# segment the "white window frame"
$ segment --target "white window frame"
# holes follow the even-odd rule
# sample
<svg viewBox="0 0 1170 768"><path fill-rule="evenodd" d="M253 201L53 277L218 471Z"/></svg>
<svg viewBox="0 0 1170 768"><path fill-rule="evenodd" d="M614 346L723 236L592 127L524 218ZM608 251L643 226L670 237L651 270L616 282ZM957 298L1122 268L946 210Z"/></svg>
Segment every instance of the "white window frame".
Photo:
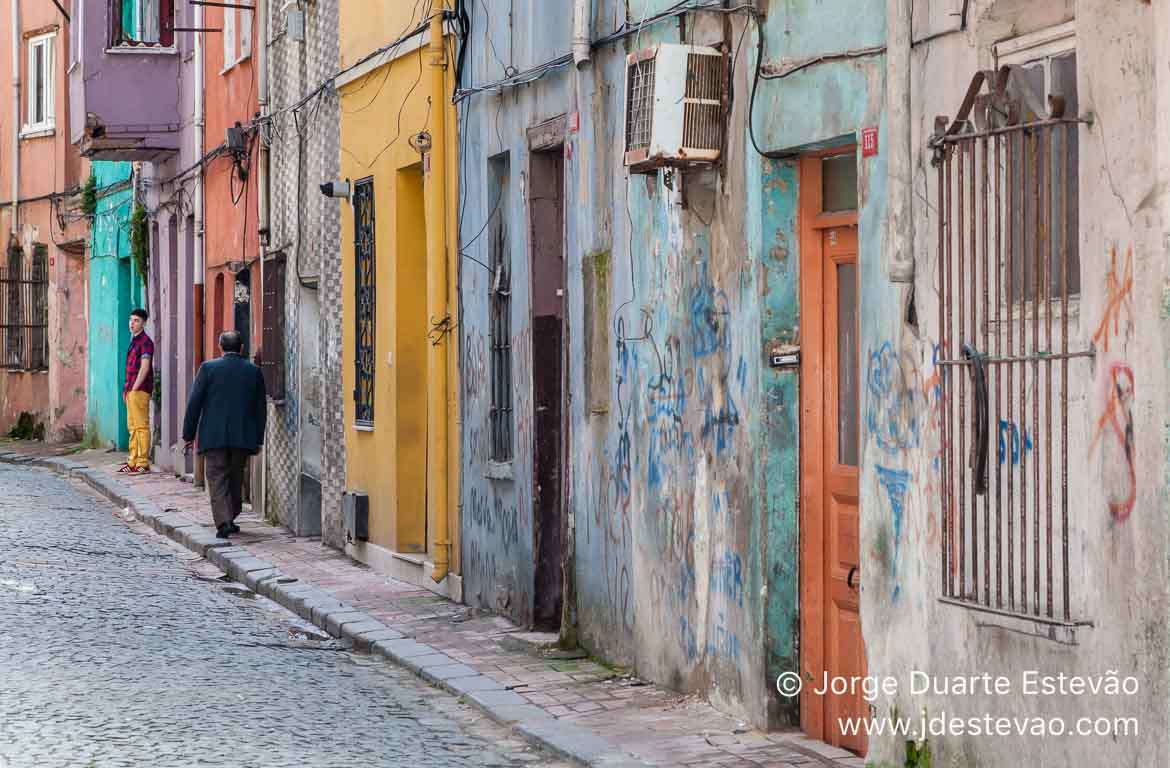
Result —
<svg viewBox="0 0 1170 768"><path fill-rule="evenodd" d="M222 36L223 48L223 68L220 73L230 70L237 63L236 24L236 8L223 8Z"/></svg>
<svg viewBox="0 0 1170 768"><path fill-rule="evenodd" d="M1076 51L1076 30L1074 20L1057 26L998 42L993 45L992 50L997 69L1005 65L1021 65L1049 59L1068 53ZM1046 91L1050 90L1051 82L1049 67L1045 66L1045 85Z"/></svg>
<svg viewBox="0 0 1170 768"><path fill-rule="evenodd" d="M27 41L27 70L25 82L28 97L26 101L26 119L22 129L23 134L50 132L55 129L56 83L56 74L55 47L57 34L55 31L31 37ZM44 104L37 104L37 89L34 82L35 72L35 57L38 49L44 50L44 77L45 81L41 90ZM42 120L34 121L38 106L42 108Z"/></svg>
<svg viewBox="0 0 1170 768"><path fill-rule="evenodd" d="M253 11L247 9L225 8L223 20L223 67L220 74L226 73L238 64L249 58L252 53L252 17Z"/></svg>

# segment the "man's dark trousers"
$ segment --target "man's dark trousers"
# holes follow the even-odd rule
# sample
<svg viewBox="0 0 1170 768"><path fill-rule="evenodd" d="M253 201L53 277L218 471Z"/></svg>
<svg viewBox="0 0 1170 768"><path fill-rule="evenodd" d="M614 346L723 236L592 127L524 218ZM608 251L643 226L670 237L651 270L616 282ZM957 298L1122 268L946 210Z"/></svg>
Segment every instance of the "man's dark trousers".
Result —
<svg viewBox="0 0 1170 768"><path fill-rule="evenodd" d="M250 451L232 448L209 449L203 453L205 464L206 481L210 496L213 519L217 528L232 523L242 510L243 490L243 482Z"/></svg>

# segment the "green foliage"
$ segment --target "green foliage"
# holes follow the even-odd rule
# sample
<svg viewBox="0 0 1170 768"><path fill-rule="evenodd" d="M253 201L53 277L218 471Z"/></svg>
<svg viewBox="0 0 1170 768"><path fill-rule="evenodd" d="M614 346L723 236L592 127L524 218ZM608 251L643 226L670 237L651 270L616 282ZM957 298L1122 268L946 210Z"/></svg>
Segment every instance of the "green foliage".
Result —
<svg viewBox="0 0 1170 768"><path fill-rule="evenodd" d="M130 224L131 258L139 274L145 283L149 272L149 234L147 213L145 207L141 204L136 204L132 215Z"/></svg>
<svg viewBox="0 0 1170 768"><path fill-rule="evenodd" d="M91 173L86 182L83 189L82 202L82 210L85 215L91 217L96 214L97 204L97 182L96 175Z"/></svg>

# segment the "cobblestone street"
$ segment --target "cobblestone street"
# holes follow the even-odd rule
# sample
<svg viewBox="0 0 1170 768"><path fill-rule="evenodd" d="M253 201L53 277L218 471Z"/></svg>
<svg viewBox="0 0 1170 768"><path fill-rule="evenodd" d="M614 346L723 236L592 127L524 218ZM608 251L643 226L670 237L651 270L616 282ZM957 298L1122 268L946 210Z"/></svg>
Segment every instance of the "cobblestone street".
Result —
<svg viewBox="0 0 1170 768"><path fill-rule="evenodd" d="M211 565L142 527L122 522L115 508L72 481L42 470L0 467L0 605L4 618L0 655L5 660L0 687L0 767L222 766L462 766L563 765L451 697L383 660L353 652L268 600L224 579Z"/></svg>

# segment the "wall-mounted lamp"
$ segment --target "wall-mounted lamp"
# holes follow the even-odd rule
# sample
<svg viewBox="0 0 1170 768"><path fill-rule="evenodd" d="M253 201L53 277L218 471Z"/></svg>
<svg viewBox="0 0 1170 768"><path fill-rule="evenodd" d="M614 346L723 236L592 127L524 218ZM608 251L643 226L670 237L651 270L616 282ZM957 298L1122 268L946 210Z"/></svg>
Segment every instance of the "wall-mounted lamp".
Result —
<svg viewBox="0 0 1170 768"><path fill-rule="evenodd" d="M332 181L318 185L322 194L327 197L349 199L350 197L350 185L348 181Z"/></svg>
<svg viewBox="0 0 1170 768"><path fill-rule="evenodd" d="M428 131L422 131L408 138L408 142L411 147L421 155L429 152L432 146L432 138Z"/></svg>

